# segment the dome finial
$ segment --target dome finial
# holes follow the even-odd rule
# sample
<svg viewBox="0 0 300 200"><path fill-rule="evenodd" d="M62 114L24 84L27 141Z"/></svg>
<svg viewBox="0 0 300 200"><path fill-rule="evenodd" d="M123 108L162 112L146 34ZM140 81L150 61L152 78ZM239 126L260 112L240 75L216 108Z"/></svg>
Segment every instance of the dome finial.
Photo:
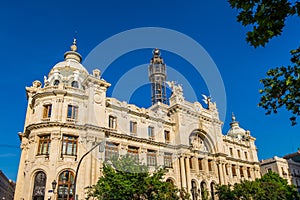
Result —
<svg viewBox="0 0 300 200"><path fill-rule="evenodd" d="M73 43L70 48L72 52L73 51L76 52L77 50L76 42L76 38L74 38L73 41Z"/></svg>
<svg viewBox="0 0 300 200"><path fill-rule="evenodd" d="M152 53L153 53L154 57L159 57L160 55L160 50L157 48L155 48Z"/></svg>
<svg viewBox="0 0 300 200"><path fill-rule="evenodd" d="M77 42L76 37L74 37L72 45L70 47L70 51L67 51L64 55L65 60L75 60L79 62L79 64L82 60L82 59L81 55L77 52L77 48L76 43Z"/></svg>
<svg viewBox="0 0 300 200"><path fill-rule="evenodd" d="M236 118L234 114L234 112L232 112L232 122L235 122Z"/></svg>

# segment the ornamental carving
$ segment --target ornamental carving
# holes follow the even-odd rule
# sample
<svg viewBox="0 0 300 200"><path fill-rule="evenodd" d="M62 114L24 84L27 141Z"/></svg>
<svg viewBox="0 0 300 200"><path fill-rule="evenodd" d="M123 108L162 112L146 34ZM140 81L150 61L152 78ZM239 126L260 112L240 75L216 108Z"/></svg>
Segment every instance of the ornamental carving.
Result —
<svg viewBox="0 0 300 200"><path fill-rule="evenodd" d="M96 103L98 104L103 105L101 104L102 102L101 94L97 93L94 95L94 99L95 103Z"/></svg>
<svg viewBox="0 0 300 200"><path fill-rule="evenodd" d="M191 145L193 149L199 150L204 152L208 152L208 150L203 140L199 135L195 134L196 135L191 136Z"/></svg>

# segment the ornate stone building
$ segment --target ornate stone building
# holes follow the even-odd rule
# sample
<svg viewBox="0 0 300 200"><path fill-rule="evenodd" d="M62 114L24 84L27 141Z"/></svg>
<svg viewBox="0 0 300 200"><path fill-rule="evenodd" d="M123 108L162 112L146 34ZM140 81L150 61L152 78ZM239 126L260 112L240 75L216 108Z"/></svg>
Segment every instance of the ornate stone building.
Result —
<svg viewBox="0 0 300 200"><path fill-rule="evenodd" d="M261 160L260 162L261 174L263 175L271 171L276 173L280 175L283 178L287 180L290 185L291 183L291 177L289 172L289 168L287 160L284 160L286 159L275 156L272 158L270 158L265 160Z"/></svg>
<svg viewBox="0 0 300 200"><path fill-rule="evenodd" d="M282 178L284 178L289 182L287 183L292 184L296 186L299 193L300 193L300 149L296 152L291 154L286 155L282 158L275 156L271 158L265 160L261 160L260 162L261 174L263 175L267 173L268 171L272 171L279 174Z"/></svg>
<svg viewBox="0 0 300 200"><path fill-rule="evenodd" d="M14 198L15 186L15 182L12 182L14 181L8 179L4 173L0 170L0 199L3 200L13 200Z"/></svg>
<svg viewBox="0 0 300 200"><path fill-rule="evenodd" d="M28 103L23 133L19 133L22 150L17 180L15 199L74 199L74 183L77 168L76 194L80 200L85 198L85 187L95 184L101 174L101 167L103 162L117 155L131 154L148 165L151 171L160 166L169 169L164 179L171 182L180 188L184 188L191 193L191 199L200 199L205 189L214 197L215 184L233 184L243 179L253 180L260 176L260 171L255 140L249 132L239 127L239 123L232 117L231 127L227 134L222 134L222 122L219 118L216 104L207 97L205 108L198 102L191 103L185 100L182 87L172 82L167 82L173 93L166 104L165 93L160 91L165 89L165 76L160 74L161 79L156 82L157 73L164 73L165 65L160 55L159 50L155 50L149 66L149 77L152 84L152 106L148 108L140 108L134 105L119 101L115 98L107 97L106 92L110 84L102 79L100 71L96 69L90 75L81 62L82 58L78 52L75 41L70 50L64 54L65 60L56 64L45 79L43 84L39 81L34 81L32 86L26 88ZM100 149L96 148L87 154L91 149L100 144ZM105 144L104 152L102 144Z"/></svg>
<svg viewBox="0 0 300 200"><path fill-rule="evenodd" d="M298 149L298 151L294 153L286 155L283 158L287 160L289 168L289 170L291 178L291 183L295 185L297 187L299 194L300 192L300 149Z"/></svg>

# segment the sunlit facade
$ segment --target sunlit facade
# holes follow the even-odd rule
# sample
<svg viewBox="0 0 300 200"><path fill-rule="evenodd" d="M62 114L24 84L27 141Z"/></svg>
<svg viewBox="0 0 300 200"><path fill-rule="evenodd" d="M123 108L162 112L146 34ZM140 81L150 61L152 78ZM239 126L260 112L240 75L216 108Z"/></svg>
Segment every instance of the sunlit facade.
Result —
<svg viewBox="0 0 300 200"><path fill-rule="evenodd" d="M191 193L191 199L200 199L206 190L210 195L214 199L216 184L233 184L242 180L253 180L261 176L254 137L240 127L234 116L232 117L231 128L226 134L221 133L223 122L220 120L216 104L208 96L204 106L198 102L189 102L185 100L182 87L174 82L167 82L173 94L166 101L165 92L159 93L161 89L165 90L165 85L154 86L158 92L152 94L153 105L149 108L141 108L105 95L110 84L101 77L101 72L96 69L90 74L81 63L82 57L77 51L75 40L70 50L64 54L65 60L56 64L45 78L43 84L39 81L34 81L32 86L26 88L28 103L24 128L23 132L19 133L22 150L17 180L15 199L19 200L35 199L75 199L74 186L76 172L79 162L83 155L95 146L101 143L100 148L96 148L83 159L78 171L76 185L76 195L83 200L85 196L85 188L96 183L101 173L102 163L120 155L129 154L148 166L151 171L161 167L169 169L164 179ZM164 66L162 59L160 65Z"/></svg>

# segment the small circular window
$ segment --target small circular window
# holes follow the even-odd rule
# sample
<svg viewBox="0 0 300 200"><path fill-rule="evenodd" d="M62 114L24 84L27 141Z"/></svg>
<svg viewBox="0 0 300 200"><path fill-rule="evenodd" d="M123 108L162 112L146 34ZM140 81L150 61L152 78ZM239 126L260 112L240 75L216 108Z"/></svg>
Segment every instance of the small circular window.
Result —
<svg viewBox="0 0 300 200"><path fill-rule="evenodd" d="M58 80L54 80L53 85L57 86L58 84L59 86L60 81Z"/></svg>
<svg viewBox="0 0 300 200"><path fill-rule="evenodd" d="M77 81L72 81L71 86L75 88L79 88L79 85Z"/></svg>

